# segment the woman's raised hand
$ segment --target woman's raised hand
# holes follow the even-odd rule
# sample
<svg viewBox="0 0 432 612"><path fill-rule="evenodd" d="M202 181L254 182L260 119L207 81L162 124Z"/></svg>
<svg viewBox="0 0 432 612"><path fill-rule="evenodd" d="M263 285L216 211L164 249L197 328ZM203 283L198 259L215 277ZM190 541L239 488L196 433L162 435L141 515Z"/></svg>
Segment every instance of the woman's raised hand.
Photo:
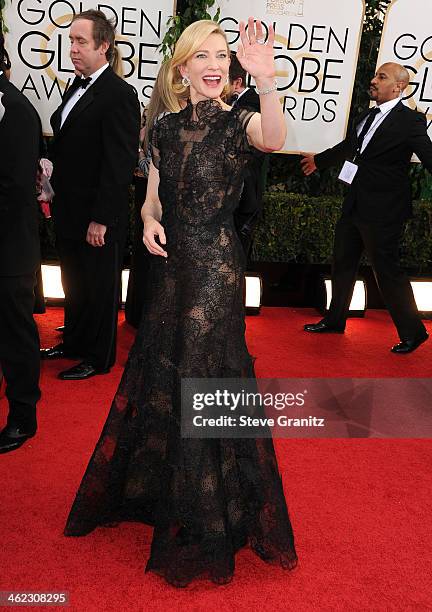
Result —
<svg viewBox="0 0 432 612"><path fill-rule="evenodd" d="M244 22L240 22L239 27L241 43L238 45L237 57L242 66L252 77L262 79L274 79L275 75L274 51L273 48L275 35L273 27L270 25L268 29L268 39L265 43L265 35L261 21L257 20L255 25L253 16L248 18L248 30L246 33L246 27Z"/></svg>

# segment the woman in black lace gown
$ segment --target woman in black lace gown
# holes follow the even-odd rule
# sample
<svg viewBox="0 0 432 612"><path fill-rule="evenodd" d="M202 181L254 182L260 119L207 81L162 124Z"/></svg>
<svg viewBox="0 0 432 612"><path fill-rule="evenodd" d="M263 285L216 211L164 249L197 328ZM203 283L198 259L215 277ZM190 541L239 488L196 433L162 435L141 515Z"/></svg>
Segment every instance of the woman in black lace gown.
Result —
<svg viewBox="0 0 432 612"><path fill-rule="evenodd" d="M271 439L189 439L180 437L181 378L253 376L253 363L246 346L242 294L245 260L233 223L233 212L239 202L243 169L255 147L265 151L282 148L286 126L274 86L273 31L264 45L262 26L250 19L247 37L244 23L240 27L242 44L238 56L247 71L254 76L261 95L261 114L231 108L220 100L227 83L229 56L225 35L218 25L210 21L196 22L187 28L177 43L172 62L173 89L180 96L191 98L184 111L161 118L154 130L152 140L153 155L146 200L143 208L144 242L153 256L151 299L146 308L118 390L98 444L91 459L67 521L65 535L83 536L98 526L126 520L140 521L154 526L151 554L145 570L154 570L175 586L184 586L197 576L206 575L220 585L230 581L234 573L234 554L247 543L263 559L291 570L297 563L293 535Z"/></svg>

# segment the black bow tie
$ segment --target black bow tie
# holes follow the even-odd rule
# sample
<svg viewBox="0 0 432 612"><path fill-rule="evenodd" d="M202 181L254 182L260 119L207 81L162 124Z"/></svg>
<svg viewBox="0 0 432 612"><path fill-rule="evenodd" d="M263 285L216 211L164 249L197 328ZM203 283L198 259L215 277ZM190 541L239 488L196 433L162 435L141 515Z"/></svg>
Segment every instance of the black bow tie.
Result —
<svg viewBox="0 0 432 612"><path fill-rule="evenodd" d="M233 93L230 98L229 101L229 102L231 105L235 104L235 103L238 99L239 98L239 94L237 93Z"/></svg>
<svg viewBox="0 0 432 612"><path fill-rule="evenodd" d="M90 83L92 79L91 77L86 77L88 78L81 79L80 84L79 84L81 88L86 89L89 84Z"/></svg>

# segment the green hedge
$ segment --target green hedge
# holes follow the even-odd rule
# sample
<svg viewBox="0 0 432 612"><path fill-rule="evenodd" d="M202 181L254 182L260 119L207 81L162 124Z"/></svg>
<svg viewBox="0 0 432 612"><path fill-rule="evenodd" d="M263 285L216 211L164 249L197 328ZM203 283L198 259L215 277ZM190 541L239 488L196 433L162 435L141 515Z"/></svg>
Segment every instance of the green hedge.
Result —
<svg viewBox="0 0 432 612"><path fill-rule="evenodd" d="M293 193L270 192L265 194L264 215L256 230L252 254L253 261L312 263L330 263L332 258L333 240L336 221L340 214L342 199L334 197L311 197ZM401 256L403 265L419 273L432 271L432 201L414 201L414 217L407 224L401 248Z"/></svg>
<svg viewBox="0 0 432 612"><path fill-rule="evenodd" d="M252 253L252 260L267 262L331 263L335 225L340 214L342 199L328 196L312 197L300 194L279 192L267 192L264 197L264 214L256 229ZM414 201L414 218L407 223L401 250L402 263L416 273L432 272L432 201ZM51 220L41 219L41 231L42 257L44 261L57 259L54 231ZM126 252L131 252L132 234L129 230ZM131 207L132 203L133 192L131 192Z"/></svg>

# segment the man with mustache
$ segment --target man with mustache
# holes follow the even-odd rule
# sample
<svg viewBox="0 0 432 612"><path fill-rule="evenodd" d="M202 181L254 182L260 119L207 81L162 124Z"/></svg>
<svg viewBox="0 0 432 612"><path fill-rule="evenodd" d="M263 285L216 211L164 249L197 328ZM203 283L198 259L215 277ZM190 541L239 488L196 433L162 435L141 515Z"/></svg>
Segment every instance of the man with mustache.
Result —
<svg viewBox="0 0 432 612"><path fill-rule="evenodd" d="M333 295L328 313L320 322L303 326L305 331L316 333L340 333L344 332L359 263L365 249L384 300L400 337L400 342L391 348L392 353L405 354L412 352L429 338L419 315L410 283L399 263L399 244L406 220L412 216L412 206L409 173L411 156L415 153L428 170L432 172L432 143L428 135L425 115L407 107L401 102L402 93L409 83L409 73L402 65L390 62L379 67L371 82L370 97L377 104L357 119L351 132L343 142L317 155L305 155L301 162L304 174L309 176L317 169L324 169L338 163L344 163L339 178L349 185L341 216L336 227L333 257L332 283Z"/></svg>

